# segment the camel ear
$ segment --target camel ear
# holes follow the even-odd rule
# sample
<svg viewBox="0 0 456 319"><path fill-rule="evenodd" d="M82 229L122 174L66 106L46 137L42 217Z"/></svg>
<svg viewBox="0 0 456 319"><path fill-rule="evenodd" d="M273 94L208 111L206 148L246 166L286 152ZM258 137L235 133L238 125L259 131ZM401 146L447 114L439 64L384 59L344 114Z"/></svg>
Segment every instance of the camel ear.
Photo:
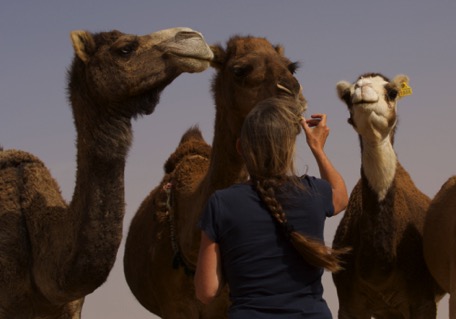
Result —
<svg viewBox="0 0 456 319"><path fill-rule="evenodd" d="M338 96L341 100L345 101L346 99L346 95L350 93L349 92L351 84L347 81L339 81L336 86Z"/></svg>
<svg viewBox="0 0 456 319"><path fill-rule="evenodd" d="M214 55L214 56L211 62L211 66L216 69L218 70L222 70L221 69L224 64L226 57L226 53L224 49L219 45L211 45L210 48L212 51Z"/></svg>
<svg viewBox="0 0 456 319"><path fill-rule="evenodd" d="M407 83L409 82L409 78L408 76L403 74L400 74L395 76L392 82L397 85L399 86L403 83L405 82Z"/></svg>
<svg viewBox="0 0 456 319"><path fill-rule="evenodd" d="M90 57L95 50L95 43L92 36L89 32L82 30L71 31L70 35L73 44L74 52L75 50L75 55L85 63L87 63Z"/></svg>
<svg viewBox="0 0 456 319"><path fill-rule="evenodd" d="M285 54L285 50L283 46L281 45L277 45L275 46L274 47L275 50L279 55L284 56Z"/></svg>
<svg viewBox="0 0 456 319"><path fill-rule="evenodd" d="M398 90L398 97L399 99L405 96L413 94L412 93L412 88L408 85L409 81L409 77L408 76L403 74L398 74L400 75L395 76L392 82L397 88Z"/></svg>

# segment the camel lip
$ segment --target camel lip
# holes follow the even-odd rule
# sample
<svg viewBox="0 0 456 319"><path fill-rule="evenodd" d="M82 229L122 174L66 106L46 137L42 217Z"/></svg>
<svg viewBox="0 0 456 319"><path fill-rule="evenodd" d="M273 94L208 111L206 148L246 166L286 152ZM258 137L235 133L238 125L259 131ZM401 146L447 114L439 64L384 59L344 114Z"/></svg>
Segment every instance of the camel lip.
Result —
<svg viewBox="0 0 456 319"><path fill-rule="evenodd" d="M207 54L206 56L198 55L187 54L176 52L170 52L170 54L175 56L183 58L187 58L202 61L206 61L211 62L213 59L213 54Z"/></svg>
<svg viewBox="0 0 456 319"><path fill-rule="evenodd" d="M360 101L359 101L352 103L352 106L359 106L373 104L377 102L378 101L368 101L362 100Z"/></svg>

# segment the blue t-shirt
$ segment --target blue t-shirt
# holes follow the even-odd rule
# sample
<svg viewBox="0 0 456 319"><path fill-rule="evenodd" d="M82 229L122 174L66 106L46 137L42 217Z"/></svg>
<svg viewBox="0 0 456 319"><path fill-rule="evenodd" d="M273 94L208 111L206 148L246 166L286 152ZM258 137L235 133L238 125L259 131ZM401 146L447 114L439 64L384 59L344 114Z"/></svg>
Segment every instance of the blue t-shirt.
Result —
<svg viewBox="0 0 456 319"><path fill-rule="evenodd" d="M219 245L221 256L223 274L230 288L230 297L232 302L229 312L229 318L301 318L324 319L332 318L330 311L322 296L323 292L321 281L323 269L309 265L290 243L259 197L253 186L249 184L237 184L227 188L214 192L208 201L200 222L201 229L214 241ZM313 177L305 176L301 178L305 189L286 193L286 205L282 204L289 223L294 229L313 238L323 241L324 225L326 217L333 215L332 190L327 181Z"/></svg>

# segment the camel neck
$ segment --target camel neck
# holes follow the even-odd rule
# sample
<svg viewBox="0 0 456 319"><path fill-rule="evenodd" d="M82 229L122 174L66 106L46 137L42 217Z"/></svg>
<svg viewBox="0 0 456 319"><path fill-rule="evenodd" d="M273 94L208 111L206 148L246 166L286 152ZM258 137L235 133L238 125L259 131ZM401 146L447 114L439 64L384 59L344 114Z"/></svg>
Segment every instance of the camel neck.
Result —
<svg viewBox="0 0 456 319"><path fill-rule="evenodd" d="M117 118L100 117L95 121L96 125L84 125L83 127L77 126L78 130L77 147L77 164L76 187L70 207L77 206L76 211L86 213L89 219L92 217L107 216L106 211L114 215L123 215L124 205L124 171L126 158L131 141L131 124L129 120Z"/></svg>
<svg viewBox="0 0 456 319"><path fill-rule="evenodd" d="M209 168L205 179L205 183L211 191L222 188L228 187L234 183L246 180L247 174L242 159L235 148L237 136L234 134L230 133L232 129L225 123L220 123L220 125L216 124L216 131L213 138L211 157Z"/></svg>
<svg viewBox="0 0 456 319"><path fill-rule="evenodd" d="M397 157L392 144L388 135L388 137L378 142L369 142L361 138L362 148L362 169L367 180L372 189L377 193L379 201L384 199L393 182L396 173L397 163Z"/></svg>
<svg viewBox="0 0 456 319"><path fill-rule="evenodd" d="M76 178L76 186L73 197L71 202L71 206L86 206L75 210L90 215L105 215L99 209L110 209L111 213L114 213L120 209L123 210L123 190L125 159L117 158L113 158L109 160L104 157L94 156L90 154L78 155L78 164Z"/></svg>
<svg viewBox="0 0 456 319"><path fill-rule="evenodd" d="M104 281L113 265L122 236L122 227L125 208L124 191L124 171L126 154L129 144L118 145L125 139L124 134L130 132L129 127L118 127L114 130L110 130L108 124L98 120L97 130L92 131L88 128L78 135L78 144L76 185L69 209L69 218L72 220L76 239L74 245L74 259L66 273L70 274L67 285L76 289L86 289L85 293L100 284ZM96 267L89 267L85 265L96 265Z"/></svg>

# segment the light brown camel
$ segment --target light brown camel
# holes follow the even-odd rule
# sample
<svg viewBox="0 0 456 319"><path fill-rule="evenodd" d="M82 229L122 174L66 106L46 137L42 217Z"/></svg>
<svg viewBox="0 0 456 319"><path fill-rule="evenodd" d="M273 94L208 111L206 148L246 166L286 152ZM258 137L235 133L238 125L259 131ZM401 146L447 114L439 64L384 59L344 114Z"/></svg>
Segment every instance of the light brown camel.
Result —
<svg viewBox="0 0 456 319"><path fill-rule="evenodd" d="M217 70L212 83L212 89L216 106L215 126L212 149L206 144L197 128L193 128L184 135L180 144L165 165L165 175L162 181L143 202L132 221L126 242L124 261L124 269L126 278L131 290L141 304L151 312L163 318L226 318L228 301L226 293L207 307L197 301L194 290L192 273L195 267L199 247L200 233L197 223L204 204L210 194L216 190L247 179L247 174L241 159L235 149L235 144L244 118L257 102L271 96L282 96L294 99L305 109L306 103L302 95L300 85L294 75L297 65L285 57L282 46L274 46L263 38L234 36L228 41L225 50L219 45L213 46L214 58L211 65Z"/></svg>
<svg viewBox="0 0 456 319"><path fill-rule="evenodd" d="M142 36L130 35L115 31L94 34L84 31L71 32L75 55L69 74L69 93L77 134L77 162L76 183L73 196L68 205L62 197L58 185L42 162L31 154L17 150L5 150L0 152L0 319L22 318L79 319L84 298L105 281L114 263L122 235L122 226L124 214L124 169L127 153L132 140L131 120L138 116L151 113L158 102L161 91L183 72L199 72L206 69L213 55L200 33L187 28L174 28Z"/></svg>
<svg viewBox="0 0 456 319"><path fill-rule="evenodd" d="M436 294L437 286L425 265L422 249L422 237L424 220L430 199L416 187L409 175L399 162L393 147L397 118L397 100L406 93L408 78L404 75L397 76L391 81L380 74L366 74L361 76L352 84L342 81L337 84L338 95L347 104L350 115L349 122L359 135L361 148L361 178L352 191L348 206L335 235L333 246L338 248L348 246L352 248L351 252L344 257L345 269L333 275L339 299L339 318L436 318Z"/></svg>
<svg viewBox="0 0 456 319"><path fill-rule="evenodd" d="M450 293L449 306L450 319L456 319L456 176L451 176L444 184L431 202L426 218L425 222L423 238L424 254L425 260L432 275L445 292Z"/></svg>

